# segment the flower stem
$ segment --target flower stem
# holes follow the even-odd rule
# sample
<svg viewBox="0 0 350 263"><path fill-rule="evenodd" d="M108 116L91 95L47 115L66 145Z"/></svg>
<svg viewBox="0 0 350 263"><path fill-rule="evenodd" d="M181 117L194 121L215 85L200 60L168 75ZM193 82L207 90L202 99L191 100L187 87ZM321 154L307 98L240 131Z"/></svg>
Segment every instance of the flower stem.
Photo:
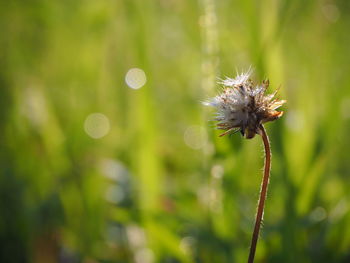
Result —
<svg viewBox="0 0 350 263"><path fill-rule="evenodd" d="M249 256L248 261L248 263L252 263L254 262L255 252L262 220L264 211L264 206L266 198L267 191L269 180L270 171L271 163L271 153L269 139L265 129L263 125L261 123L260 128L260 134L262 138L264 144L265 156L264 173L261 185L260 196L258 203L257 212L255 221L255 225L251 243Z"/></svg>

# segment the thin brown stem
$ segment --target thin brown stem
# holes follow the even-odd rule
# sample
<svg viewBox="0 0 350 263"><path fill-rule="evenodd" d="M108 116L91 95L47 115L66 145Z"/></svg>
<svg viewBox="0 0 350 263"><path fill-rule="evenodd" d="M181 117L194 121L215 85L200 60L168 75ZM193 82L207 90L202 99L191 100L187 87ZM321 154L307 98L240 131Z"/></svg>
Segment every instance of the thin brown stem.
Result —
<svg viewBox="0 0 350 263"><path fill-rule="evenodd" d="M260 195L258 203L257 211L254 230L252 237L249 256L248 261L248 263L253 263L254 261L255 253L261 225L262 217L263 219L264 208L269 180L270 171L271 163L271 153L269 139L267 135L266 131L263 125L260 125L260 134L262 138L264 144L265 156L264 173L261 185Z"/></svg>

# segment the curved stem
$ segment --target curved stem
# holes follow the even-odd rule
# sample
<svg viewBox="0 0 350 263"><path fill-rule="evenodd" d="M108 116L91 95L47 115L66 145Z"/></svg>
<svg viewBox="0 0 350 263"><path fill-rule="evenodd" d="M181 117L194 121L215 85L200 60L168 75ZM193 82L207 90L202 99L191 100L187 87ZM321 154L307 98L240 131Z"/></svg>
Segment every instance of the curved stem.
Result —
<svg viewBox="0 0 350 263"><path fill-rule="evenodd" d="M248 261L248 263L253 263L254 261L255 253L260 229L264 211L264 206L266 198L267 191L269 180L270 171L271 163L271 153L269 139L267 135L266 131L263 125L260 125L260 134L262 138L264 144L265 156L264 173L261 185L260 195L258 203L257 211L254 230L251 243L249 256Z"/></svg>

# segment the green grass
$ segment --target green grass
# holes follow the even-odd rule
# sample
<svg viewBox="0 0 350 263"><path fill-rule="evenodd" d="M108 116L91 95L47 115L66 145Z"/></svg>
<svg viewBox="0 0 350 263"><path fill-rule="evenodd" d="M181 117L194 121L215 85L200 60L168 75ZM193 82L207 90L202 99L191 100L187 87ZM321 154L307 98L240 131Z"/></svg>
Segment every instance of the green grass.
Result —
<svg viewBox="0 0 350 263"><path fill-rule="evenodd" d="M256 81L268 76L272 89L280 87L279 96L288 100L283 118L267 126L272 145L272 172L263 226L257 249L256 262L348 262L350 258L350 234L349 155L350 101L349 48L350 6L348 1L281 1L275 0L253 1L147 1L143 0L91 1L86 0L64 1L33 0L25 2L9 1L0 5L0 111L0 213L0 262L58 262L57 258L70 258L74 262L199 262L203 263L246 262L248 254L263 164L262 144L258 137L252 140L243 140L238 134L221 138L209 120L213 114L200 103L218 91L217 78L232 76L252 65ZM108 116L110 127L108 134L100 139L93 139L84 131L84 121L94 111ZM128 70L135 67L144 70L148 82L138 90L130 89L124 81Z"/></svg>

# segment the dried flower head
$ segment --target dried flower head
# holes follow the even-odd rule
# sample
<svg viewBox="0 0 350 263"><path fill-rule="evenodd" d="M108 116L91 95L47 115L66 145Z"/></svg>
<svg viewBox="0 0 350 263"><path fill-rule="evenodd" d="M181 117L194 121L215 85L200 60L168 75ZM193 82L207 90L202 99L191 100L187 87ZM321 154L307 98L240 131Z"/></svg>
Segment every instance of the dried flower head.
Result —
<svg viewBox="0 0 350 263"><path fill-rule="evenodd" d="M251 69L245 73L239 74L235 79L228 78L220 82L224 87L222 93L215 97L205 102L204 105L216 107L217 113L215 120L218 121L217 128L226 131L219 136L225 135L231 132L240 131L245 138L250 139L260 132L260 124L278 119L283 115L283 111L276 111L276 109L283 105L287 101L283 100L274 99L277 91L269 95L264 95L269 85L269 81L267 80L263 81L262 84L255 85L250 79Z"/></svg>

